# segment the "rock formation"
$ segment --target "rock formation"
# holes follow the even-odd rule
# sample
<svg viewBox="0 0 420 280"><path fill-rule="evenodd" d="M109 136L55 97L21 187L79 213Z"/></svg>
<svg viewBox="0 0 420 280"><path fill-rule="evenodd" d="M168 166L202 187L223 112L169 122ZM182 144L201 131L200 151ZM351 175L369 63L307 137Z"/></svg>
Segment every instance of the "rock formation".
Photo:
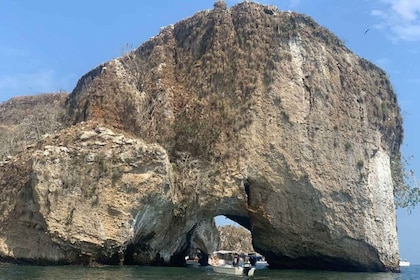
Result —
<svg viewBox="0 0 420 280"><path fill-rule="evenodd" d="M0 178L0 255L5 258L43 263L82 263L179 264L193 242L204 252L209 253L217 247L217 232L212 218L218 215L225 215L251 231L255 250L264 255L272 268L305 268L362 271L397 271L399 259L391 166L398 159L402 136L402 122L395 94L385 73L373 64L355 55L334 35L306 16L246 1L229 9L219 0L213 10L204 11L164 29L133 52L99 66L81 78L65 104L72 126L46 136L36 144L1 165Z"/></svg>
<svg viewBox="0 0 420 280"><path fill-rule="evenodd" d="M219 248L217 249L224 250L230 250L240 252L245 252L250 253L255 251L252 245L252 237L250 231L242 227L239 227L235 225L227 225L223 226L219 226L218 228L220 239Z"/></svg>
<svg viewBox="0 0 420 280"><path fill-rule="evenodd" d="M0 104L0 161L16 154L38 139L46 133L63 128L66 117L66 113L64 104L68 96L68 93L53 93L51 94L42 94L31 96L25 96L15 97L5 102Z"/></svg>

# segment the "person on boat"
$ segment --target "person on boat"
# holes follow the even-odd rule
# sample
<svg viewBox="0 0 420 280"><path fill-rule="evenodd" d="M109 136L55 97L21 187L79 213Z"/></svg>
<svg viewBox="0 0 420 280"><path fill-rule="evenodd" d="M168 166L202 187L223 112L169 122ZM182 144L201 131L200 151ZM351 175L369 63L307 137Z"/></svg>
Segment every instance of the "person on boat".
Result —
<svg viewBox="0 0 420 280"><path fill-rule="evenodd" d="M233 266L239 266L239 257L236 253L233 260Z"/></svg>
<svg viewBox="0 0 420 280"><path fill-rule="evenodd" d="M221 259L220 261L217 255L213 255L215 256L211 256L210 261L211 265L220 265L221 263Z"/></svg>
<svg viewBox="0 0 420 280"><path fill-rule="evenodd" d="M249 258L249 261L252 266L255 266L258 259L257 260L257 256L253 255L252 254Z"/></svg>

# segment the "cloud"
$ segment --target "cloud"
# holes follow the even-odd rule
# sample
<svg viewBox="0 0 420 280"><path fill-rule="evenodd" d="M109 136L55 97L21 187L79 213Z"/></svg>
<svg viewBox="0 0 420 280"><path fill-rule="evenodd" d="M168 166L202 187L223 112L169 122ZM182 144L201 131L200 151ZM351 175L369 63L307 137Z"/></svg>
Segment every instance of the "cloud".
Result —
<svg viewBox="0 0 420 280"><path fill-rule="evenodd" d="M380 8L371 11L371 15L380 19L380 22L374 27L389 32L390 38L394 40L415 41L420 41L420 0L380 0L378 3Z"/></svg>
<svg viewBox="0 0 420 280"><path fill-rule="evenodd" d="M391 64L392 60L386 57L382 57L384 58L380 58L376 60L375 59L375 64L376 64L382 68L386 68Z"/></svg>
<svg viewBox="0 0 420 280"><path fill-rule="evenodd" d="M420 78L411 78L407 80L410 84L411 83L415 84L420 85Z"/></svg>
<svg viewBox="0 0 420 280"><path fill-rule="evenodd" d="M26 49L4 44L0 46L0 103L14 96L31 95L41 93L48 93L60 91L60 90L71 91L75 85L80 74L74 73L63 73L62 71L56 72L52 66L44 62L45 58L43 59L35 55L28 49Z"/></svg>
<svg viewBox="0 0 420 280"><path fill-rule="evenodd" d="M22 95L27 95L37 93L46 93L60 90L58 83L57 85L54 71L50 70L41 70L31 73L22 73L11 75L0 75L0 99L7 98L11 96Z"/></svg>
<svg viewBox="0 0 420 280"><path fill-rule="evenodd" d="M294 8L298 7L301 3L301 0L290 0L290 4L289 6L290 8Z"/></svg>
<svg viewBox="0 0 420 280"><path fill-rule="evenodd" d="M399 0L397 1L392 1L392 8L400 17L406 21L412 22L413 21L417 21L420 10L420 1L418 0Z"/></svg>
<svg viewBox="0 0 420 280"><path fill-rule="evenodd" d="M0 55L1 57L16 58L26 57L29 55L27 50L22 49L9 46L1 45L0 48Z"/></svg>

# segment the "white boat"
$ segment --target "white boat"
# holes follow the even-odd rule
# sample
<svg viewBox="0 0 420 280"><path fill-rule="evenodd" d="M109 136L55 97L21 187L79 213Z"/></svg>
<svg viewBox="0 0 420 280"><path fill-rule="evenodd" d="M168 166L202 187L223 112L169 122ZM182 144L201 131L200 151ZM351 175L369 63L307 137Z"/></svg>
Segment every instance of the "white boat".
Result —
<svg viewBox="0 0 420 280"><path fill-rule="evenodd" d="M248 254L248 258L250 262L251 266L255 267L257 269L263 269L268 267L269 266L268 263L263 256L257 253L253 252Z"/></svg>
<svg viewBox="0 0 420 280"><path fill-rule="evenodd" d="M214 272L221 273L233 275L238 275L253 276L256 268L255 267L247 266L236 266L225 264L227 265L211 265Z"/></svg>
<svg viewBox="0 0 420 280"><path fill-rule="evenodd" d="M198 257L192 258L191 258L187 256L186 255L185 260L186 266L191 267L196 267L200 266L199 260Z"/></svg>
<svg viewBox="0 0 420 280"><path fill-rule="evenodd" d="M251 266L251 264L245 262L245 258L242 258L243 254L233 251L219 250L221 251L215 251L209 261L209 262L214 272L221 273L233 275L240 275L253 276L256 268Z"/></svg>
<svg viewBox="0 0 420 280"><path fill-rule="evenodd" d="M255 265L256 268L259 269L263 269L268 267L269 266L267 262L268 261L261 260L259 261L257 261Z"/></svg>
<svg viewBox="0 0 420 280"><path fill-rule="evenodd" d="M409 267L410 265L410 261L409 261L405 259L400 259L399 262L399 266L402 267Z"/></svg>

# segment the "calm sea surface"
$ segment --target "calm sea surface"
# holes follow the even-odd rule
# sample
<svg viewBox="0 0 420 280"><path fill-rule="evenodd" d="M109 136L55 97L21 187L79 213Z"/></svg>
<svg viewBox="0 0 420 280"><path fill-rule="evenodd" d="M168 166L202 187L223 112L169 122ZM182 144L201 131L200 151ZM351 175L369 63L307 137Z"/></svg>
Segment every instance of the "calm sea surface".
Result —
<svg viewBox="0 0 420 280"><path fill-rule="evenodd" d="M22 280L26 279L47 280L55 280L60 279L71 280L75 279L92 280L107 280L140 279L144 280L159 279L185 279L202 280L207 279L214 280L218 279L222 280L237 279L270 280L274 279L295 280L313 279L316 280L344 280L348 279L353 280L420 280L420 266L416 265L402 268L402 272L398 274L386 273L343 273L319 271L293 271L271 270L267 269L257 270L253 277L237 276L232 276L214 273L210 268L173 268L151 267L128 266L122 267L110 267L90 268L75 266L58 266L50 267L28 266L0 265L0 280Z"/></svg>

